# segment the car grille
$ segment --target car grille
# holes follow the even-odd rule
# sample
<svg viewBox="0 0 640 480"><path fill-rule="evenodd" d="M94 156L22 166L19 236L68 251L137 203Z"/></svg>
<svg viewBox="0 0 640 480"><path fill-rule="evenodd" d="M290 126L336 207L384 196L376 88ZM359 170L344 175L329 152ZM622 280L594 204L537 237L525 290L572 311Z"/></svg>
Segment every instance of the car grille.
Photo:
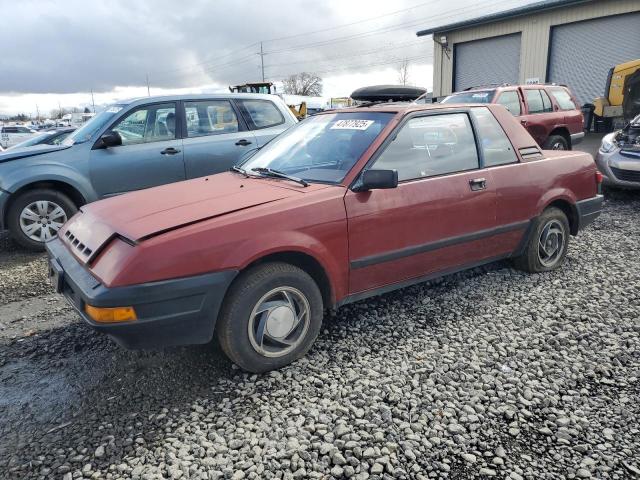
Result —
<svg viewBox="0 0 640 480"><path fill-rule="evenodd" d="M627 170L611 167L612 172L616 178L623 181L636 182L640 182L640 171L631 170Z"/></svg>
<svg viewBox="0 0 640 480"><path fill-rule="evenodd" d="M67 243L80 254L85 257L89 257L93 253L91 249L83 244L70 230L67 230L64 235L65 239L69 242Z"/></svg>

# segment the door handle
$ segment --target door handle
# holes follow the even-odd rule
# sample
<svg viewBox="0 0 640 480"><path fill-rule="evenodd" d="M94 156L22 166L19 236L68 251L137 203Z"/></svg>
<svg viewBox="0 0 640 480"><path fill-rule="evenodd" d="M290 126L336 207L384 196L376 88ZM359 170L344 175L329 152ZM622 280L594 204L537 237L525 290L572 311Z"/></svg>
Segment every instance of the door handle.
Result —
<svg viewBox="0 0 640 480"><path fill-rule="evenodd" d="M176 154L180 152L180 150L173 147L168 147L166 148L160 152L163 155L172 155Z"/></svg>
<svg viewBox="0 0 640 480"><path fill-rule="evenodd" d="M521 126L525 126L526 127L528 123L527 120L523 120L525 119L521 120L520 119L520 123L523 125Z"/></svg>
<svg viewBox="0 0 640 480"><path fill-rule="evenodd" d="M486 190L486 179L484 178L476 178L478 179L473 179L469 181L470 187L472 191Z"/></svg>
<svg viewBox="0 0 640 480"><path fill-rule="evenodd" d="M235 143L235 145L242 146L246 146L251 144L253 143L245 139L241 139Z"/></svg>

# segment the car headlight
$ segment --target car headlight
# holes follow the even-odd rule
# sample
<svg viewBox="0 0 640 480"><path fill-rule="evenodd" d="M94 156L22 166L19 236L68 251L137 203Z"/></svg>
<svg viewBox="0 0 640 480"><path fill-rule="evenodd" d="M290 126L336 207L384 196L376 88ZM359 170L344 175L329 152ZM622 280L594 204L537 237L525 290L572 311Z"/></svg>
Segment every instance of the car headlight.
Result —
<svg viewBox="0 0 640 480"><path fill-rule="evenodd" d="M610 153L618 147L616 140L615 142L616 131L603 137L600 148L600 151L604 153Z"/></svg>

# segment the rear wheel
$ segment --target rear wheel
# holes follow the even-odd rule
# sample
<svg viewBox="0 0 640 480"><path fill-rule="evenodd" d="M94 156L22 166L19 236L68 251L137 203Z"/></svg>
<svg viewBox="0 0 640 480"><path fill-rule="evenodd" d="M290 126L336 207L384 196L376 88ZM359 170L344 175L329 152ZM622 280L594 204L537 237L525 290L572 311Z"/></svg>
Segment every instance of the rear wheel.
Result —
<svg viewBox="0 0 640 480"><path fill-rule="evenodd" d="M570 233L569 222L564 212L558 208L552 207L547 209L536 219L532 232L522 255L514 260L515 266L522 270L533 273L555 270L563 264L567 252Z"/></svg>
<svg viewBox="0 0 640 480"><path fill-rule="evenodd" d="M229 290L219 317L216 329L219 342L223 350L232 361L245 370L256 373L264 372L282 367L303 356L309 349L320 331L323 313L323 304L320 290L312 278L300 268L285 263L275 262L256 266L242 273Z"/></svg>
<svg viewBox="0 0 640 480"><path fill-rule="evenodd" d="M560 135L551 135L547 140L544 145L544 149L551 150L569 150L569 145L567 140L564 136Z"/></svg>
<svg viewBox="0 0 640 480"><path fill-rule="evenodd" d="M62 226L71 216L77 212L77 207L69 197L57 191L49 189L35 189L21 193L12 203L7 216L9 230L12 237L19 245L34 251L44 251L44 243L55 237Z"/></svg>

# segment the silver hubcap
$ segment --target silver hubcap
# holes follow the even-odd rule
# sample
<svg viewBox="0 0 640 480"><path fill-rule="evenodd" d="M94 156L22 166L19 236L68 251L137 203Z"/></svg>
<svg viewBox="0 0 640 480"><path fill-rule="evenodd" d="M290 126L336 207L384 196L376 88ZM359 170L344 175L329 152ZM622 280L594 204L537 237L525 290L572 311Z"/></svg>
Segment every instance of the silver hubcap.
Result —
<svg viewBox="0 0 640 480"><path fill-rule="evenodd" d="M58 231L67 220L67 216L64 210L57 204L51 201L41 200L32 203L26 206L22 211L20 215L20 226L23 233L32 240L43 242L48 240L56 236Z"/></svg>
<svg viewBox="0 0 640 480"><path fill-rule="evenodd" d="M309 325L310 308L308 301L302 292L292 287L278 287L268 292L260 299L252 310L248 326L248 334L252 346L259 354L268 357L278 357L288 354L304 341Z"/></svg>
<svg viewBox="0 0 640 480"><path fill-rule="evenodd" d="M565 242L565 235L564 226L557 220L550 220L544 227L539 238L538 257L541 264L546 267L552 267L557 263L563 253Z"/></svg>
<svg viewBox="0 0 640 480"><path fill-rule="evenodd" d="M563 144L560 142L555 142L552 146L552 150L563 150L565 149Z"/></svg>

